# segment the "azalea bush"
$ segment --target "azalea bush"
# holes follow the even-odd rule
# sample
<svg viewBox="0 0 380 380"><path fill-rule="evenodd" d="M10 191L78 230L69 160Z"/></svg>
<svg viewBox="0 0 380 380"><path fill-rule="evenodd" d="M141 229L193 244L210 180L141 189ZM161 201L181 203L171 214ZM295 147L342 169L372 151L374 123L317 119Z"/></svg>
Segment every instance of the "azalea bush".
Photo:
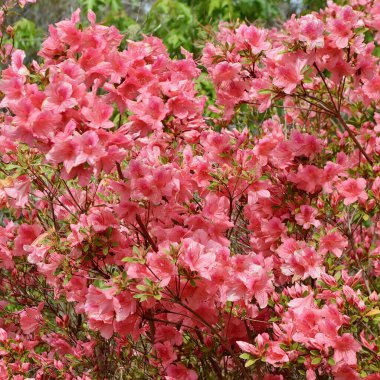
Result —
<svg viewBox="0 0 380 380"><path fill-rule="evenodd" d="M92 10L81 21L79 9L71 17L52 26L39 52L40 60L24 65L24 52L2 42L0 55L5 66L0 82L1 102L0 149L0 379L155 379L178 380L213 379L297 379L380 380L380 239L380 113L378 107L380 96L379 47L380 39L380 3L370 0L352 0L349 6L330 2L325 10L289 20L279 29L265 30L252 25L220 25L218 33L206 43L199 61L183 48L181 58L171 59L161 39L147 35L139 42L128 41L115 27L97 24ZM212 105L199 90L199 78L206 73L217 97ZM13 29L6 26L6 13L15 2L9 1L2 7L2 34L13 38Z"/></svg>

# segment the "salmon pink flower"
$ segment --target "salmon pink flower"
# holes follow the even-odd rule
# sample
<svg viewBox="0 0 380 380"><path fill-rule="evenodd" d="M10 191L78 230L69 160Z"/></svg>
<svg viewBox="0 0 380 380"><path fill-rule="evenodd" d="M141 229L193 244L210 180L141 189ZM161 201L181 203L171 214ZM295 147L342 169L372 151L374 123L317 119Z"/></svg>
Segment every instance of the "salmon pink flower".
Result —
<svg viewBox="0 0 380 380"><path fill-rule="evenodd" d="M295 219L297 223L297 224L301 225L305 230L310 229L311 225L317 228L322 224L316 219L317 213L317 211L312 207L308 205L302 205L300 208L300 212L295 215Z"/></svg>
<svg viewBox="0 0 380 380"><path fill-rule="evenodd" d="M323 34L324 30L324 23L314 15L307 15L300 18L300 25L299 29L300 35L300 40L306 42L308 50L310 51L315 48L319 48L324 46L324 38Z"/></svg>
<svg viewBox="0 0 380 380"><path fill-rule="evenodd" d="M313 247L305 247L305 248L294 251L294 253L285 258L285 262L281 267L284 274L288 276L293 276L293 281L300 279L305 279L309 276L313 278L319 278L323 270L322 261L321 256L317 253Z"/></svg>
<svg viewBox="0 0 380 380"><path fill-rule="evenodd" d="M198 377L195 371L187 368L184 365L180 364L172 364L167 367L166 371L167 375L164 380L196 380L199 378Z"/></svg>
<svg viewBox="0 0 380 380"><path fill-rule="evenodd" d="M332 346L334 349L334 360L338 363L342 361L349 365L355 365L357 362L356 353L360 351L361 347L360 342L359 344L350 333L346 333L341 336L337 336L332 339Z"/></svg>
<svg viewBox="0 0 380 380"><path fill-rule="evenodd" d="M31 182L28 176L23 175L18 177L15 181L12 181L4 187L4 191L13 201L16 207L24 207L28 201L29 194L31 186Z"/></svg>
<svg viewBox="0 0 380 380"><path fill-rule="evenodd" d="M303 70L306 64L306 60L297 57L293 55L285 55L277 65L274 74L273 84L278 87L283 89L286 94L291 94L304 77Z"/></svg>
<svg viewBox="0 0 380 380"><path fill-rule="evenodd" d="M47 97L43 104L44 109L52 111L59 113L60 112L64 112L66 109L74 107L77 103L76 99L72 97L73 93L73 86L68 82L59 82L57 83L52 83L47 87L46 92Z"/></svg>
<svg viewBox="0 0 380 380"><path fill-rule="evenodd" d="M23 310L20 314L20 324L22 329L25 334L29 334L34 332L42 322L43 321L42 317L41 312L44 306L44 303L40 303L38 307L27 308Z"/></svg>
<svg viewBox="0 0 380 380"><path fill-rule="evenodd" d="M242 341L236 341L236 343L242 351L249 353L252 355L256 356L259 355L259 352L255 345L253 345L249 343Z"/></svg>
<svg viewBox="0 0 380 380"><path fill-rule="evenodd" d="M283 363L289 362L289 358L288 356L283 349L280 348L279 343L275 342L271 342L271 343L265 354L265 361L270 364L276 367L280 366Z"/></svg>
<svg viewBox="0 0 380 380"><path fill-rule="evenodd" d="M351 178L344 181L336 186L339 193L344 199L344 204L349 205L359 200L364 201L368 199L368 195L365 190L366 186L366 181L364 178L360 178L356 179Z"/></svg>
<svg viewBox="0 0 380 380"><path fill-rule="evenodd" d="M166 341L162 343L157 343L153 345L153 349L154 355L158 358L156 359L150 359L154 362L158 359L159 362L161 362L164 368L166 367L177 359L177 356L173 349L173 347L169 341Z"/></svg>
<svg viewBox="0 0 380 380"><path fill-rule="evenodd" d="M339 233L335 231L332 231L327 234L321 238L320 242L319 251L322 255L324 255L328 252L332 252L336 257L341 257L343 251L348 245L348 243L346 239Z"/></svg>
<svg viewBox="0 0 380 380"><path fill-rule="evenodd" d="M147 264L150 270L153 274L152 280L154 281L158 279L160 282L160 286L165 286L169 283L171 278L177 274L177 269L174 265L169 255L162 253L157 253L149 252L147 256Z"/></svg>

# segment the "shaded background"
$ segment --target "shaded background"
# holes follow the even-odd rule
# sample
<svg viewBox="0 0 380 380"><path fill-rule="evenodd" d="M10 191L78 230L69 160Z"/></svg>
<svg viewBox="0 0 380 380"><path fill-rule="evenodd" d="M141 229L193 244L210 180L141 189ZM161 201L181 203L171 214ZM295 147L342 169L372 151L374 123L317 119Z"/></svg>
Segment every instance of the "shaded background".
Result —
<svg viewBox="0 0 380 380"><path fill-rule="evenodd" d="M41 42L47 34L48 24L52 24L68 17L79 7L86 13L89 8L96 12L98 21L110 25L114 25L130 39L140 39L142 34L153 34L163 39L171 54L176 55L179 51L181 46L197 54L208 31L216 27L220 21L241 21L252 22L267 27L279 25L281 21L287 18L293 13L299 14L313 10L318 10L325 5L326 0L38 0L37 4L31 4L11 16L16 28L16 47L27 51L28 60L35 58Z"/></svg>

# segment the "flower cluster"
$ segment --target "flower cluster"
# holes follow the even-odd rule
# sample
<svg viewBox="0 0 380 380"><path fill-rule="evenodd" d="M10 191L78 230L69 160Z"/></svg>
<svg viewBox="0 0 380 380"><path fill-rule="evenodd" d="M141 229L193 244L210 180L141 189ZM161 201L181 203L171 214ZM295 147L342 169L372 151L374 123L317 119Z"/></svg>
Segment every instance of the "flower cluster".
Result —
<svg viewBox="0 0 380 380"><path fill-rule="evenodd" d="M182 58L172 59L159 38L144 36L140 42L126 41L116 28L97 25L94 14L89 11L87 27L80 24L80 11L51 27L39 53L43 62L24 65L24 52L14 49L0 82L1 99L0 152L1 157L0 200L2 222L0 228L0 379L53 379L160 378L169 380L222 379L380 379L379 299L380 285L380 180L380 114L376 112L380 99L379 60L376 53L380 39L380 8L375 0L352 1L350 6L341 7L331 2L324 11L288 20L281 30L265 30L243 24L236 29L222 23L216 38L206 44L201 58L202 68L185 49ZM202 69L207 71L216 91L216 103L206 108L206 100L196 84ZM247 120L244 128L233 128Z"/></svg>

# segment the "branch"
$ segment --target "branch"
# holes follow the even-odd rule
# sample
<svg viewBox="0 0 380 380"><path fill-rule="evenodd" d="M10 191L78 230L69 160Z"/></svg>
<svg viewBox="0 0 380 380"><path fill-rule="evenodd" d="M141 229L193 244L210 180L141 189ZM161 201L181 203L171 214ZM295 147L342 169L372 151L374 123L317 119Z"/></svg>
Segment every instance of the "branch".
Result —
<svg viewBox="0 0 380 380"><path fill-rule="evenodd" d="M315 67L325 86L328 92L332 105L333 106L335 111L335 115L342 126L348 133L350 137L353 141L354 143L366 159L373 166L373 162L359 142L344 120L342 117L340 112L335 103L334 99L323 74L320 70L316 63L314 63L314 67Z"/></svg>
<svg viewBox="0 0 380 380"><path fill-rule="evenodd" d="M151 237L149 233L140 216L141 215L136 215L136 220L141 230L141 232L144 238L150 245L155 252L158 252L158 248L156 244Z"/></svg>

